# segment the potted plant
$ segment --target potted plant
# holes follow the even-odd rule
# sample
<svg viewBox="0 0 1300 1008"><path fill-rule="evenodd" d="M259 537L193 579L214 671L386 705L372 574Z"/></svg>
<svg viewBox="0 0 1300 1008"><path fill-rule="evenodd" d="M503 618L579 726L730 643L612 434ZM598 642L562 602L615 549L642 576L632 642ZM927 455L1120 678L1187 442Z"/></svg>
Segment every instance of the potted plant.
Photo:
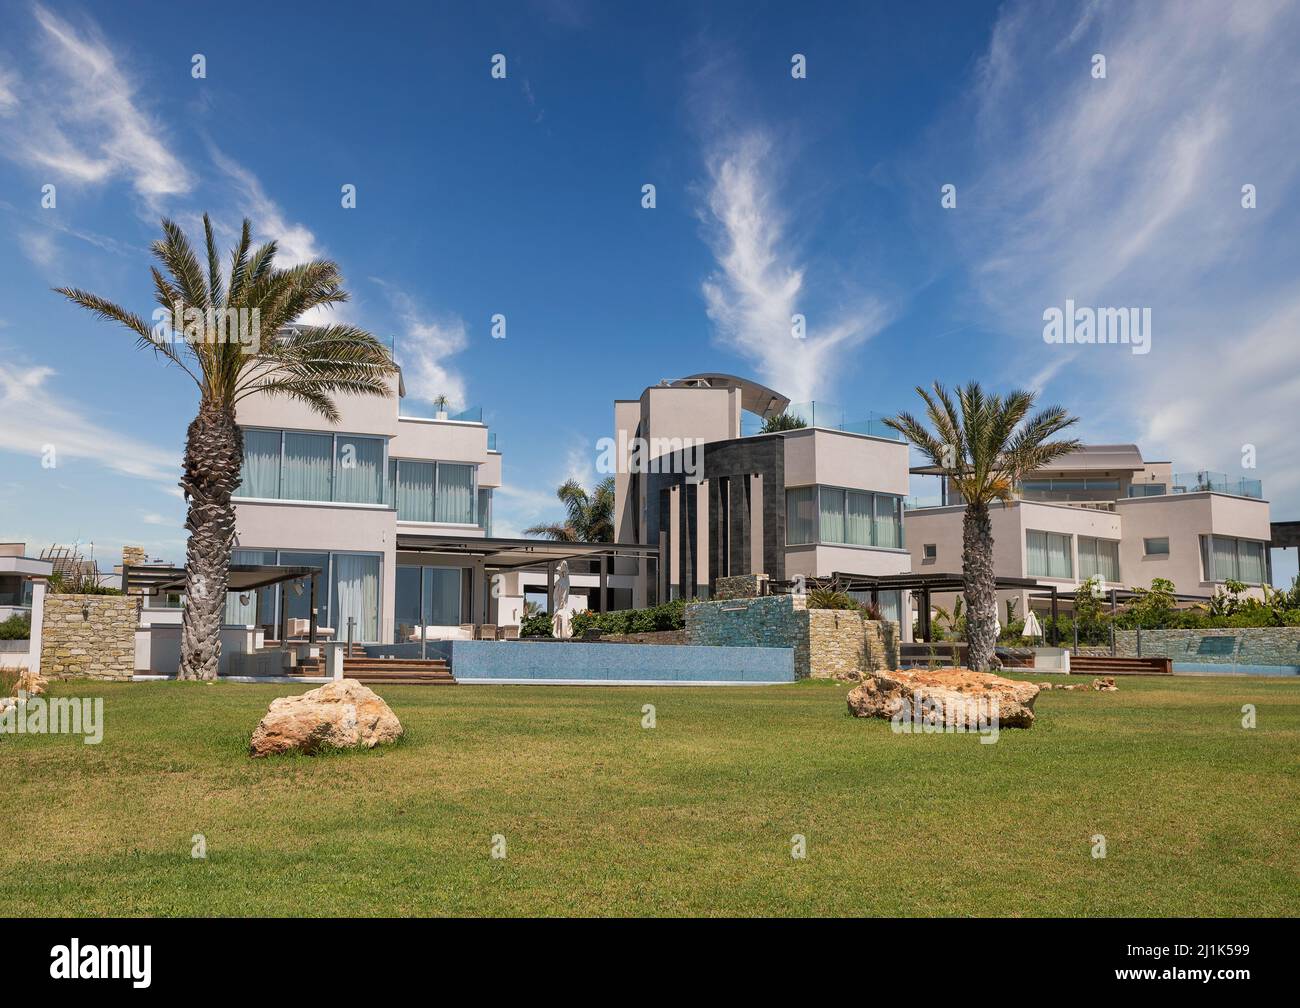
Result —
<svg viewBox="0 0 1300 1008"><path fill-rule="evenodd" d="M448 398L445 394L440 394L434 398L433 402L436 409L436 414L435 418L438 420L448 420L448 414L447 412Z"/></svg>

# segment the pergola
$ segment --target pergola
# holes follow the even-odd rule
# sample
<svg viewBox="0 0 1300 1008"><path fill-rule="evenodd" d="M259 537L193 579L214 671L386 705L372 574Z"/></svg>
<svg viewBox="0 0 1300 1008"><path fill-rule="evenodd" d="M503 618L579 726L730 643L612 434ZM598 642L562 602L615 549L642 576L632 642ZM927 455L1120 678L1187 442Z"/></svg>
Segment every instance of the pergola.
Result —
<svg viewBox="0 0 1300 1008"><path fill-rule="evenodd" d="M965 583L962 575L950 573L907 573L887 575L870 575L836 572L828 577L808 578L808 583L841 591L863 591L877 593L884 591L908 591L920 594L922 601L920 609L920 634L926 641L931 639L931 623L930 618L931 598L934 593L964 592ZM1020 577L999 576L994 578L995 589L1012 590L1031 590L1031 598L1050 599L1052 620L1051 643L1056 644L1056 620L1059 612L1057 586L1043 585L1036 579Z"/></svg>
<svg viewBox="0 0 1300 1008"><path fill-rule="evenodd" d="M473 584L473 612L480 612L490 572L514 571L546 568L548 611L554 612L557 569L559 562L581 559L599 560L599 593L597 611L604 611L612 558L658 556L658 546L652 545L487 537L463 537L399 532L396 538L396 550L400 553L425 553L469 559L476 573Z"/></svg>
<svg viewBox="0 0 1300 1008"><path fill-rule="evenodd" d="M314 645L317 641L317 607L316 582L321 570L316 566L254 565L232 564L229 568L228 592L241 593L305 578L309 580L309 604L310 610L308 641ZM143 595L169 591L183 590L185 585L185 572L183 568L157 565L139 566L125 565L123 569L123 589L126 594ZM287 606L280 605L279 640L285 642L287 629Z"/></svg>

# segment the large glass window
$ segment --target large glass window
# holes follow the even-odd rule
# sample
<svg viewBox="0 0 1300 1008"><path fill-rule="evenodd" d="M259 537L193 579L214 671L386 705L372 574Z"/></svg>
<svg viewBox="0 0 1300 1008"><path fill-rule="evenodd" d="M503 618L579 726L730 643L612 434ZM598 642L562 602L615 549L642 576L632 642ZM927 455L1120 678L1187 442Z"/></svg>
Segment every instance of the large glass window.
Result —
<svg viewBox="0 0 1300 1008"><path fill-rule="evenodd" d="M437 466L436 520L440 522L471 524L475 523L475 466L440 462Z"/></svg>
<svg viewBox="0 0 1300 1008"><path fill-rule="evenodd" d="M1026 550L1027 572L1029 576L1067 579L1073 577L1073 566L1071 554L1071 535L1032 530L1027 530L1026 535Z"/></svg>
<svg viewBox="0 0 1300 1008"><path fill-rule="evenodd" d="M901 500L898 496L822 486L813 486L787 489L787 545L818 543L825 544L901 548L903 540Z"/></svg>
<svg viewBox="0 0 1300 1008"><path fill-rule="evenodd" d="M879 494L874 495L875 507L874 535L873 544L878 546L896 548L901 547L902 524L899 498L888 495Z"/></svg>
<svg viewBox="0 0 1300 1008"><path fill-rule="evenodd" d="M339 435L245 428L241 487L235 492L238 497L289 500L324 501L382 505L385 501L384 471L385 442L383 438L343 434Z"/></svg>
<svg viewBox="0 0 1300 1008"><path fill-rule="evenodd" d="M333 499L342 502L373 504L383 504L383 471L384 443L382 439L347 436L338 436L335 440L335 490Z"/></svg>
<svg viewBox="0 0 1300 1008"><path fill-rule="evenodd" d="M416 626L457 626L461 621L461 598L462 576L460 568L409 565L400 565L397 570L396 585L396 621L399 641L406 639Z"/></svg>
<svg viewBox="0 0 1300 1008"><path fill-rule="evenodd" d="M430 522L434 521L434 463L400 460L394 463L396 474L396 488L395 503L399 520Z"/></svg>
<svg viewBox="0 0 1300 1008"><path fill-rule="evenodd" d="M1098 578L1105 582L1119 582L1118 542L1104 539L1080 536L1078 542L1080 579Z"/></svg>
<svg viewBox="0 0 1300 1008"><path fill-rule="evenodd" d="M331 622L338 640L347 640L349 620L352 619L352 640L357 641L378 640L378 628L380 557L373 555L351 554L333 554L333 587L330 606Z"/></svg>
<svg viewBox="0 0 1300 1008"><path fill-rule="evenodd" d="M817 487L796 487L787 490L787 543L792 545L811 544L817 541Z"/></svg>
<svg viewBox="0 0 1300 1008"><path fill-rule="evenodd" d="M845 491L826 487L820 487L819 540L826 543L845 543Z"/></svg>
<svg viewBox="0 0 1300 1008"><path fill-rule="evenodd" d="M319 626L331 626L328 620L330 554L326 553L288 552L282 551L279 555L279 564L286 566L302 566L319 568L320 573L311 578L283 583L281 592L285 619L309 619L311 610L311 580L315 580L317 619Z"/></svg>
<svg viewBox="0 0 1300 1008"><path fill-rule="evenodd" d="M243 434L244 442L242 481L235 495L242 497L275 499L279 496L279 485L281 454L281 431L245 430Z"/></svg>
<svg viewBox="0 0 1300 1008"><path fill-rule="evenodd" d="M281 497L285 499L311 501L331 501L333 440L331 435L308 434L286 431L284 439L284 452L281 476Z"/></svg>
<svg viewBox="0 0 1300 1008"><path fill-rule="evenodd" d="M484 529L485 535L492 536L492 489L479 489L478 494L478 525Z"/></svg>
<svg viewBox="0 0 1300 1008"><path fill-rule="evenodd" d="M224 621L227 625L261 626L275 625L276 600L275 585L253 591L227 593ZM232 550L231 565L276 565L277 551L244 550Z"/></svg>
<svg viewBox="0 0 1300 1008"><path fill-rule="evenodd" d="M1236 580L1248 584L1264 584L1269 582L1268 560L1266 543L1220 536L1201 536L1202 558L1207 580L1219 582L1230 580Z"/></svg>

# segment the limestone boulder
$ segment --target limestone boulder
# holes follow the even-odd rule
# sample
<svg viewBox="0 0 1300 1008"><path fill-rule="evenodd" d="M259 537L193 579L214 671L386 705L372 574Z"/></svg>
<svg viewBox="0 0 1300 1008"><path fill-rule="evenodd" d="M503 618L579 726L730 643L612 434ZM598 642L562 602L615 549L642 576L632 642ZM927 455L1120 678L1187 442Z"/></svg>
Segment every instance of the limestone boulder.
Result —
<svg viewBox="0 0 1300 1008"><path fill-rule="evenodd" d="M30 669L24 669L19 675L15 684L15 692L25 691L28 696L39 696L44 694L48 686L48 680L36 670Z"/></svg>
<svg viewBox="0 0 1300 1008"><path fill-rule="evenodd" d="M398 718L376 693L352 678L333 681L301 695L275 699L253 732L249 754L257 757L289 752L313 754L332 748L372 747L398 739L404 732Z"/></svg>
<svg viewBox="0 0 1300 1008"><path fill-rule="evenodd" d="M1041 688L1037 685L961 668L945 668L932 670L871 672L859 686L849 692L847 696L848 711L855 717L901 718L910 721L918 711L958 712L968 709L972 700L990 710L989 704L995 703L999 727L1029 728L1035 720L1033 704Z"/></svg>

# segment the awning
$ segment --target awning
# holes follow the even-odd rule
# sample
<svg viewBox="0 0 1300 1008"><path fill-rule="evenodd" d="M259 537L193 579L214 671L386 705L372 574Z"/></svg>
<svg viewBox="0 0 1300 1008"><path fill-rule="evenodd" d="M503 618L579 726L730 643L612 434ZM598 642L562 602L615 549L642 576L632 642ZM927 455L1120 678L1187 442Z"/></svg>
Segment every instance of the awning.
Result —
<svg viewBox="0 0 1300 1008"><path fill-rule="evenodd" d="M275 584L321 574L321 568L311 566L244 565L229 566L228 590L232 592L250 591ZM183 568L153 565L140 567L127 565L123 569L123 589L128 594L150 594L158 592L183 590L185 586L185 572Z"/></svg>

